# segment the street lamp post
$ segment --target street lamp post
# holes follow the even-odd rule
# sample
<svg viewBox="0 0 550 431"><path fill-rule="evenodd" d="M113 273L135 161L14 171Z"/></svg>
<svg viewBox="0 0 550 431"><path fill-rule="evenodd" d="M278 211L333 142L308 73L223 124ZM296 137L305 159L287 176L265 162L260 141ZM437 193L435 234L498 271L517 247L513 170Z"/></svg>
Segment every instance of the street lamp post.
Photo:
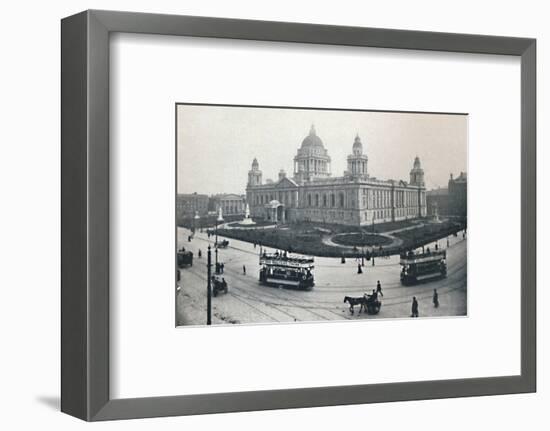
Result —
<svg viewBox="0 0 550 431"><path fill-rule="evenodd" d="M211 259L211 247L209 244L208 248L207 257L207 325L211 325L211 296L212 292L211 285L211 266L212 268Z"/></svg>
<svg viewBox="0 0 550 431"><path fill-rule="evenodd" d="M374 246L373 244L372 251L371 255L372 253L371 259L372 257L372 266L375 266L375 257ZM374 226L375 222L375 214L373 211L372 224L372 231L373 235L375 234L375 230Z"/></svg>
<svg viewBox="0 0 550 431"><path fill-rule="evenodd" d="M223 222L224 220L222 214L222 209L220 205L218 217L216 220L215 227L215 255L216 271L218 268L218 224Z"/></svg>
<svg viewBox="0 0 550 431"><path fill-rule="evenodd" d="M364 266L364 258L365 254L364 247L364 232L362 228L361 229L361 253L362 251L361 258L361 266L365 267Z"/></svg>

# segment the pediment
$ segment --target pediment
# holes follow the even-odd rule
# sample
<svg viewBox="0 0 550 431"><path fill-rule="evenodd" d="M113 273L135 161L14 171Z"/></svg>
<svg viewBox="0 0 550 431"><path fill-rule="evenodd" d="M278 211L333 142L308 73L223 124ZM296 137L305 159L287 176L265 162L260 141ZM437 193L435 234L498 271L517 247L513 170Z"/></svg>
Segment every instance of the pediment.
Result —
<svg viewBox="0 0 550 431"><path fill-rule="evenodd" d="M297 183L290 179L286 177L282 179L277 183L276 188L296 188L298 187Z"/></svg>

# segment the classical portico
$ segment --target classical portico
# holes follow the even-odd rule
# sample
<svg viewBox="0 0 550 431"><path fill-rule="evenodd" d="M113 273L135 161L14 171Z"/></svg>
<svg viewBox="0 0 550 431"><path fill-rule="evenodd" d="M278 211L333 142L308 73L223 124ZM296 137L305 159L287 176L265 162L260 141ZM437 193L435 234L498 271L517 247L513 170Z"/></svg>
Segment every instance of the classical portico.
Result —
<svg viewBox="0 0 550 431"><path fill-rule="evenodd" d="M265 207L266 219L276 223L286 223L286 218L285 214L284 205L277 200L273 200L266 204Z"/></svg>

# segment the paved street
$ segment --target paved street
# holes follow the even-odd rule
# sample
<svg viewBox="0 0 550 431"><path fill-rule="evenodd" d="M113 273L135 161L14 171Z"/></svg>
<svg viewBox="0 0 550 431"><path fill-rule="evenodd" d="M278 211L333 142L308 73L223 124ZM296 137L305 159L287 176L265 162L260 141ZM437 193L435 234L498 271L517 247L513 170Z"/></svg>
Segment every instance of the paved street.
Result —
<svg viewBox="0 0 550 431"><path fill-rule="evenodd" d="M364 274L357 274L357 261L348 258L344 265L336 258L315 258L315 287L309 292L263 286L258 283L259 259L259 249L248 243L232 239L228 248L219 251L219 260L225 264L224 276L229 286L229 292L212 298L212 324L235 323L260 323L388 318L408 318L411 313L412 296L416 296L419 302L419 317L434 316L466 316L467 295L466 290L467 269L466 264L467 240L460 235L451 238L447 254L448 278L414 286L402 286L399 279L400 273L399 257L376 258L375 263L365 261ZM213 245L214 237L208 239L206 233L197 233L191 242L186 241L190 230L178 227L178 249L182 246L194 253L193 266L181 269L181 279L177 293L177 321L179 325L201 325L206 323L207 270L206 265L206 253L208 245ZM358 305L354 315L350 314L348 305L343 303L344 296L360 296L375 289L377 280L381 281L383 293L381 313L374 316L358 313ZM440 305L437 309L432 306L432 295L434 287L438 289ZM446 239L441 239L438 244L442 249L446 248ZM202 258L198 258L199 248L202 252ZM242 273L245 264L247 275Z"/></svg>

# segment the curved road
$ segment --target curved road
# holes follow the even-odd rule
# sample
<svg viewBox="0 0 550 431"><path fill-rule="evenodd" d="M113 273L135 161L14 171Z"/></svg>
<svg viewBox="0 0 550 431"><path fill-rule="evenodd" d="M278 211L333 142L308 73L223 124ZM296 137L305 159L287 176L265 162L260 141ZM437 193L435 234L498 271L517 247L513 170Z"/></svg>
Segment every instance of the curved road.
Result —
<svg viewBox="0 0 550 431"><path fill-rule="evenodd" d="M448 273L447 278L415 286L403 287L399 280L400 268L398 255L387 258L376 258L375 263L365 261L363 274L357 274L357 262L353 259L347 259L345 264L340 264L340 258L315 258L315 276L316 286L310 291L300 291L262 286L258 282L259 260L259 248L254 248L252 244L232 239L228 248L219 251L219 260L225 264L224 276L229 286L229 292L212 298L212 324L259 323L387 318L409 318L412 298L416 296L419 302L420 317L431 316L465 316L467 308L466 281L467 277L466 255L467 241L460 236L456 238L451 237L447 255ZM177 323L181 325L201 325L206 323L206 252L208 245L212 245L214 238L208 239L206 233L197 233L191 242L187 242L188 230L178 227L178 248L182 246L194 252L194 266L181 269L181 279L176 298ZM359 313L357 306L354 315L350 314L347 304L342 303L344 296L361 296L375 288L377 279L381 281L384 296L380 313L374 317ZM438 289L440 307L435 309L432 304L432 295L434 287ZM440 240L439 245L445 249L446 240ZM202 250L202 259L198 258L198 249ZM247 275L242 273L245 264Z"/></svg>

